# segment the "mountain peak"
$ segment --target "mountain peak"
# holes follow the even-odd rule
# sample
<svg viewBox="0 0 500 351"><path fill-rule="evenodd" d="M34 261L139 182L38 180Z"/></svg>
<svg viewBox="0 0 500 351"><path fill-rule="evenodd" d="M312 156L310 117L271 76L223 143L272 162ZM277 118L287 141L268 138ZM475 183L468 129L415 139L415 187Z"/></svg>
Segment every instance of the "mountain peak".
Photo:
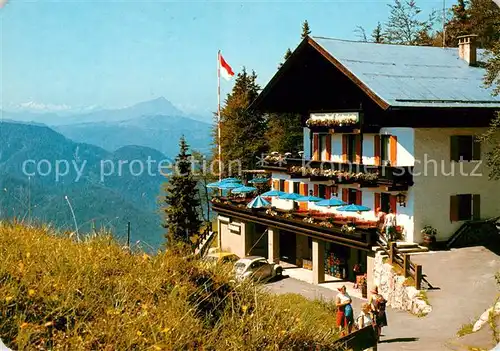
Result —
<svg viewBox="0 0 500 351"><path fill-rule="evenodd" d="M162 96L151 100L138 103L134 105L129 108L135 111L139 115L185 115L182 111L178 109L168 100Z"/></svg>

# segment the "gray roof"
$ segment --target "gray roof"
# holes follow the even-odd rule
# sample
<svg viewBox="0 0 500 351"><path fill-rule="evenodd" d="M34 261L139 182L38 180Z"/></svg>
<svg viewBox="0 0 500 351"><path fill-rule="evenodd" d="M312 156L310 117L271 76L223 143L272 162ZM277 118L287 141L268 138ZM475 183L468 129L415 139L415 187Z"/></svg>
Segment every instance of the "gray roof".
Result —
<svg viewBox="0 0 500 351"><path fill-rule="evenodd" d="M319 37L312 37L314 41L338 61L375 94L391 106L402 107L479 107L496 108L500 107L500 96L492 96L493 89L484 87L483 80L485 69L470 66L458 56L458 48L446 48L381 44L349 41ZM477 56L479 61L483 59L485 54L483 50L478 50Z"/></svg>

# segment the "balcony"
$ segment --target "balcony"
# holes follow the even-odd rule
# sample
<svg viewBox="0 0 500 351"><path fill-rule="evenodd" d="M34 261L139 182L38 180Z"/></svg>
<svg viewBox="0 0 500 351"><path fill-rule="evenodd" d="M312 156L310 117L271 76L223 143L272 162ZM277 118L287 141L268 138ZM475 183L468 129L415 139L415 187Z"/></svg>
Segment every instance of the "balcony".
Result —
<svg viewBox="0 0 500 351"><path fill-rule="evenodd" d="M360 187L377 187L384 186L386 191L403 191L408 189L408 186L413 186L413 167L408 166L404 167L380 166L328 161L316 161L277 155L267 155L262 163L262 168L267 170L285 172L291 175L292 178L308 178L313 181L325 181L330 180L337 184L356 184Z"/></svg>
<svg viewBox="0 0 500 351"><path fill-rule="evenodd" d="M375 221L370 221L348 217L341 216L317 211L283 210L274 207L269 209L248 209L246 206L249 200L232 198L217 197L212 200L212 208L219 214L276 228L312 237L337 243L341 245L364 250L369 251L376 242L377 238L377 225Z"/></svg>

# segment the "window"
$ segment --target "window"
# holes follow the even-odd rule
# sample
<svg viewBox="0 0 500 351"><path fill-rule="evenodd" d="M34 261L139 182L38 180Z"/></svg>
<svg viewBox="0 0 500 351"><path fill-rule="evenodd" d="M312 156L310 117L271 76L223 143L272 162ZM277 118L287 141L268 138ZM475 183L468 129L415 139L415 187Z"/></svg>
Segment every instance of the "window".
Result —
<svg viewBox="0 0 500 351"><path fill-rule="evenodd" d="M475 219L480 219L480 195L463 194L459 194L450 197L450 221L461 221Z"/></svg>
<svg viewBox="0 0 500 351"><path fill-rule="evenodd" d="M450 153L451 161L459 162L462 161L467 161L480 160L480 142L477 141L474 136L470 135L461 135L459 136L451 136L451 142Z"/></svg>
<svg viewBox="0 0 500 351"><path fill-rule="evenodd" d="M319 185L318 193L318 197L323 198L325 198L326 194L326 185L322 184Z"/></svg>
<svg viewBox="0 0 500 351"><path fill-rule="evenodd" d="M387 161L390 161L390 135L381 135L380 139L381 145L380 149L381 153L380 155L381 163L382 165L386 164Z"/></svg>
<svg viewBox="0 0 500 351"><path fill-rule="evenodd" d="M390 194L386 193L381 193L381 198L380 205L381 211L385 213L389 213L390 207L391 209L390 198L391 198Z"/></svg>
<svg viewBox="0 0 500 351"><path fill-rule="evenodd" d="M320 134L319 137L319 144L320 160L325 160L326 158L326 139L327 135L325 134Z"/></svg>
<svg viewBox="0 0 500 351"><path fill-rule="evenodd" d="M300 182L293 182L293 192L299 194L300 194Z"/></svg>
<svg viewBox="0 0 500 351"><path fill-rule="evenodd" d="M281 191L285 191L285 180L281 179L279 181L279 190Z"/></svg>
<svg viewBox="0 0 500 351"><path fill-rule="evenodd" d="M356 158L356 135L352 134L348 134L350 135L347 135L347 161L352 163L355 162Z"/></svg>
<svg viewBox="0 0 500 351"><path fill-rule="evenodd" d="M348 196L348 203L351 204L357 204L357 198L358 198L357 194L358 190L354 189L349 189Z"/></svg>

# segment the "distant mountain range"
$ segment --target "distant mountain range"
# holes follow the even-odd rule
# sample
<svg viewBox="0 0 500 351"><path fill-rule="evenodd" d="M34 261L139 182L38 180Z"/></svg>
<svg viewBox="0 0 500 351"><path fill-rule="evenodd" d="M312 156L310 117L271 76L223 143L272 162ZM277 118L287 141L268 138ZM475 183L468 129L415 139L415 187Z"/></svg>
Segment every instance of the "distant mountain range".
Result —
<svg viewBox="0 0 500 351"><path fill-rule="evenodd" d="M127 222L131 221L133 241L141 240L156 248L162 243L164 230L161 226L161 218L157 201L166 178L158 172L158 166L154 164L147 170L147 160L159 161L168 159L166 155L154 149L140 146L125 146L113 152L107 151L97 146L74 142L46 126L33 125L21 123L3 122L0 126L0 138L2 145L0 156L0 216L4 218L18 217L35 219L53 224L59 228L74 231L75 227L69 206L64 196L67 196L74 209L80 232L90 232L93 222L97 228L101 226L110 228L120 237L125 238ZM140 174L141 163L144 171ZM59 177L55 174L58 166Z"/></svg>
<svg viewBox="0 0 500 351"><path fill-rule="evenodd" d="M67 115L61 115L54 113L36 113L27 111L17 112L2 111L3 120L47 125L71 139L78 142L93 144L110 151L129 145L145 146L156 149L168 156L173 158L178 152L178 142L181 136L185 135L189 144L194 149L206 154L210 151L211 135L211 125L200 120L199 116L188 115L174 106L164 97L140 103L127 108L102 110L86 113Z"/></svg>

